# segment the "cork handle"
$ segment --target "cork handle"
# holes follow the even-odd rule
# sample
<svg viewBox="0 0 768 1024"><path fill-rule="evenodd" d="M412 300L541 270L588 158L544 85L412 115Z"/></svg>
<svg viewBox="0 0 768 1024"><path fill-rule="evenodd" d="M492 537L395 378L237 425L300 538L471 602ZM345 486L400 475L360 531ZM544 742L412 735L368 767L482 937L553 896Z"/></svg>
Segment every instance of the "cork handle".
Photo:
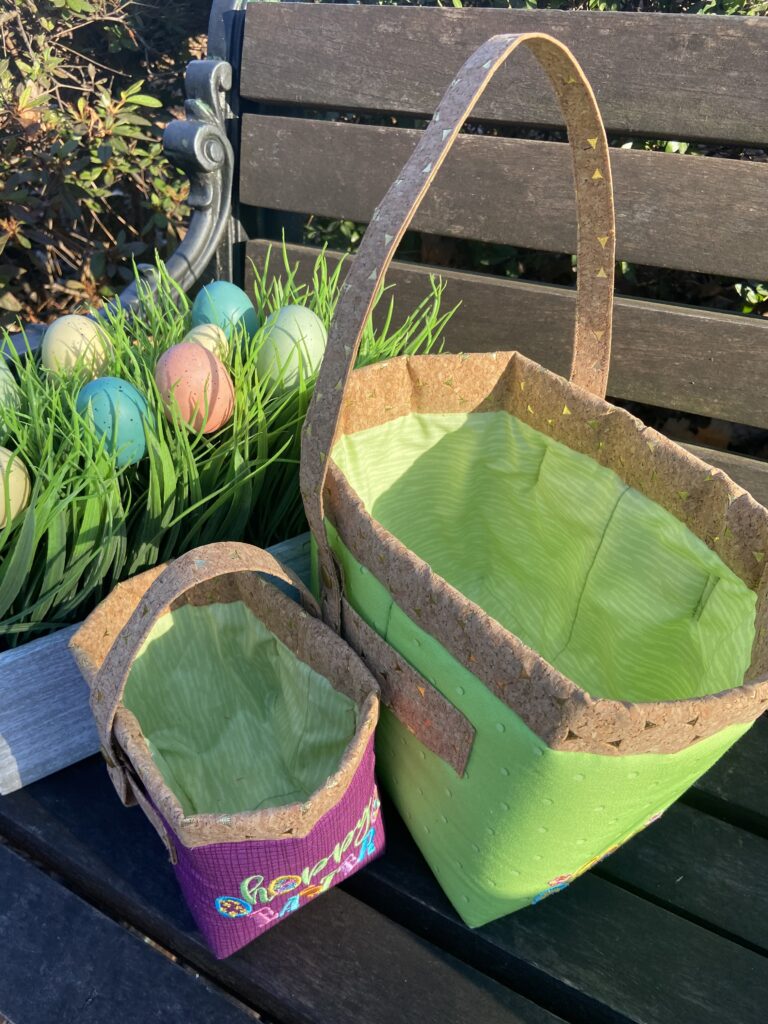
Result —
<svg viewBox="0 0 768 1024"><path fill-rule="evenodd" d="M375 211L342 290L329 334L328 345L302 434L301 489L308 520L318 545L323 588L323 619L337 631L340 625L340 585L323 526L323 489L348 381L375 299L399 243L463 125L498 68L521 44L532 52L550 79L567 125L573 161L578 223L578 269L576 317L570 380L601 397L605 396L610 358L615 242L615 229L609 153L604 127L591 87L571 52L554 38L540 33L494 36L473 53L452 82L408 162Z"/></svg>
<svg viewBox="0 0 768 1024"><path fill-rule="evenodd" d="M187 592L205 582L220 576L244 572L265 573L283 580L298 589L305 609L314 615L320 615L317 603L300 579L266 551L243 543L220 542L193 549L167 565L138 600L125 626L117 636L91 679L91 704L102 744L102 752L118 791L124 796L126 789L125 766L120 749L113 736L114 721L132 665L158 618Z"/></svg>

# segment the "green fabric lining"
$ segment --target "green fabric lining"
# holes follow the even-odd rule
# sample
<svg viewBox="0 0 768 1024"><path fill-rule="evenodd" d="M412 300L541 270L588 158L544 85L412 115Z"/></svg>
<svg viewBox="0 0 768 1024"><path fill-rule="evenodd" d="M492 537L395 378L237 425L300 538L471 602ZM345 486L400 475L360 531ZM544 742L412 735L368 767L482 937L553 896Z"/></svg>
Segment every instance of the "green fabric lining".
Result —
<svg viewBox="0 0 768 1024"><path fill-rule="evenodd" d="M333 448L333 458L372 515L439 574L595 697L634 701L676 699L715 693L739 685L750 662L754 631L755 595L706 545L665 509L623 483L616 474L502 411L465 414L411 414L360 432L343 436Z"/></svg>
<svg viewBox="0 0 768 1024"><path fill-rule="evenodd" d="M159 619L131 668L122 703L137 716L156 765L187 813L235 813L307 800L337 768L357 726L357 710L353 700L334 689L328 680L296 657L242 602L197 606L183 606Z"/></svg>

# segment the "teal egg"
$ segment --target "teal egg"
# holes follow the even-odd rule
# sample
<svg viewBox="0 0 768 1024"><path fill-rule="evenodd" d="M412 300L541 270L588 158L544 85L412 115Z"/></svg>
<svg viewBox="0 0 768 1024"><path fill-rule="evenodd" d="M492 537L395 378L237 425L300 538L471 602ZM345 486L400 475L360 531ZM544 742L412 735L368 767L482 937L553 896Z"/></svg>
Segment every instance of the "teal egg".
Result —
<svg viewBox="0 0 768 1024"><path fill-rule="evenodd" d="M214 281L201 289L194 301L191 313L191 323L193 328L202 324L214 324L221 327L228 339L236 328L242 327L247 337L251 338L259 326L259 319L255 309L247 294L237 286L227 281Z"/></svg>
<svg viewBox="0 0 768 1024"><path fill-rule="evenodd" d="M108 450L117 454L116 462L119 467L138 463L146 453L146 442L144 421L148 414L147 401L132 384L119 378L105 377L88 382L79 392L76 403L77 411L83 415L89 414L96 431L100 437L106 437Z"/></svg>

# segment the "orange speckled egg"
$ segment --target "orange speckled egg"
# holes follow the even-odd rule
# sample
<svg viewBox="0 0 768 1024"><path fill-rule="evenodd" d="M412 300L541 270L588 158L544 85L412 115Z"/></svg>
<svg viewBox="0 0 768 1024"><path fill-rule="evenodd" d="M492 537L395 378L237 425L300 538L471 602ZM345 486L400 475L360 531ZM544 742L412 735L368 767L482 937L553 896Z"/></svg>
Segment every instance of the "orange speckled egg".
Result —
<svg viewBox="0 0 768 1024"><path fill-rule="evenodd" d="M232 381L224 365L212 352L193 342L182 342L167 350L158 360L155 370L155 379L169 418L173 416L173 403L177 407L180 418L195 430L208 434L220 429L232 416L234 408L234 390Z"/></svg>

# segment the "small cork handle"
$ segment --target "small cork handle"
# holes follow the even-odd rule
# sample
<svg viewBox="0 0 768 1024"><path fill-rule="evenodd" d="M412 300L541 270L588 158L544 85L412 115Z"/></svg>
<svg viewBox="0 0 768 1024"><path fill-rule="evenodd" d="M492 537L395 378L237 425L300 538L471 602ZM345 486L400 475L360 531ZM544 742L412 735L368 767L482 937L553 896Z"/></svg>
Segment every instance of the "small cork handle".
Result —
<svg viewBox="0 0 768 1024"><path fill-rule="evenodd" d="M115 639L91 681L91 704L102 744L102 751L114 780L125 768L124 759L113 735L114 721L133 662L157 621L171 606L188 592L203 583L221 576L247 572L264 573L282 580L298 589L304 608L313 615L320 616L317 602L299 578L264 550L243 543L221 542L200 547L188 552L166 566L139 599L125 626Z"/></svg>
<svg viewBox="0 0 768 1024"><path fill-rule="evenodd" d="M573 161L578 220L576 320L570 380L600 397L605 397L610 359L615 245L615 226L609 153L604 127L592 90L571 52L554 38L540 33L494 36L474 52L453 80L405 167L375 211L341 291L338 306L329 333L328 346L302 432L301 487L307 518L318 545L323 593L323 618L333 629L340 629L341 589L324 528L323 489L348 381L374 302L399 243L467 118L498 68L521 44L532 52L550 79L567 125Z"/></svg>

